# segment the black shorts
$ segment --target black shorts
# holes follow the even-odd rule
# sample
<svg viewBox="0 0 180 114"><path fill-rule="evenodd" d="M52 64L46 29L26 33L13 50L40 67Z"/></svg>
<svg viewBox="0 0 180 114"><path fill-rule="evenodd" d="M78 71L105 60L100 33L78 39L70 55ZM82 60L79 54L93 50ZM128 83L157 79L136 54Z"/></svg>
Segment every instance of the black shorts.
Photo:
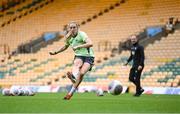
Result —
<svg viewBox="0 0 180 114"><path fill-rule="evenodd" d="M89 70L90 72L94 64L94 57L90 57L82 56L75 56L74 59L75 61L75 58L78 58L82 60L84 64L85 62L90 64L91 66L90 70Z"/></svg>

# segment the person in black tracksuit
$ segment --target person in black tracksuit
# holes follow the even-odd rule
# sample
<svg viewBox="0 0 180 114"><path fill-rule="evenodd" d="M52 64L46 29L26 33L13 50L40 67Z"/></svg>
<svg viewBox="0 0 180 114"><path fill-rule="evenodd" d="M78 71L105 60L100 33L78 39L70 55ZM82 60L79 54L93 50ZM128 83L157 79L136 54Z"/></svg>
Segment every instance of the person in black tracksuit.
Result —
<svg viewBox="0 0 180 114"><path fill-rule="evenodd" d="M132 60L133 62L132 67L129 74L129 80L135 84L136 88L136 94L135 92L134 96L140 96L144 91L144 89L142 89L140 81L141 74L144 67L144 61L145 59L144 50L143 46L142 46L138 44L138 40L136 35L132 35L131 38L131 42L133 45L131 48L131 54L125 65L126 65Z"/></svg>

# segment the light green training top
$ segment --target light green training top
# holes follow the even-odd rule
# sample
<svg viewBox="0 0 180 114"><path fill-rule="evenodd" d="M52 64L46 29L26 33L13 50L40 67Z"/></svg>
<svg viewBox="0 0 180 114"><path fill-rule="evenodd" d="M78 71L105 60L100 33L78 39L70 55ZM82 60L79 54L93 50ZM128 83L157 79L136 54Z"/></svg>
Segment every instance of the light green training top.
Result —
<svg viewBox="0 0 180 114"><path fill-rule="evenodd" d="M71 45L69 46L73 47L87 43L86 42L86 38L88 38L87 34L86 33L82 31L78 31L78 33L76 37L74 38L72 37L67 40L66 39L66 43L65 41L66 45ZM92 48L92 47L88 48L79 48L75 50L74 51L76 56L83 56L90 57L94 57L94 52Z"/></svg>

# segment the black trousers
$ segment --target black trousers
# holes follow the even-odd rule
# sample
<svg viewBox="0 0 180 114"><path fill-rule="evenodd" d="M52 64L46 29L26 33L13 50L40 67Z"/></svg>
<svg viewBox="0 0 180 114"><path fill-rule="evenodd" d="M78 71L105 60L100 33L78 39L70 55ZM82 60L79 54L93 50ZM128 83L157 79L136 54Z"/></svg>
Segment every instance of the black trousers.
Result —
<svg viewBox="0 0 180 114"><path fill-rule="evenodd" d="M136 69L138 68L131 68L129 75L129 81L133 82L135 84L136 88L136 93L138 93L141 89L142 87L141 86L140 77L141 79L141 74L143 69L141 70Z"/></svg>

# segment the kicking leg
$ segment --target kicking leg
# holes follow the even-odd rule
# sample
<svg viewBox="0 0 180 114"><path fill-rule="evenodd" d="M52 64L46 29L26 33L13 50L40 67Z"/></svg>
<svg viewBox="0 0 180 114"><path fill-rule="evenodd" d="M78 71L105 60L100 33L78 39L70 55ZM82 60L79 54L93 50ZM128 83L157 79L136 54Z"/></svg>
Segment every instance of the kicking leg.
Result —
<svg viewBox="0 0 180 114"><path fill-rule="evenodd" d="M80 70L80 73L75 84L74 85L75 88L78 88L79 84L82 82L83 78L84 75L88 72L91 67L91 65L89 63L85 62Z"/></svg>
<svg viewBox="0 0 180 114"><path fill-rule="evenodd" d="M74 85L75 84L79 74L80 74L79 71L80 73L80 68L81 68L83 64L83 60L82 60L79 58L75 58L72 70L72 74L71 72L67 72L67 76L71 81ZM72 96L73 94L76 90L76 89L73 85L71 89L69 92L64 98L65 100L69 100Z"/></svg>
<svg viewBox="0 0 180 114"><path fill-rule="evenodd" d="M83 62L80 58L75 58L72 70L72 72L67 72L67 77L72 81L70 82L75 83L80 71L81 66L82 68Z"/></svg>
<svg viewBox="0 0 180 114"><path fill-rule="evenodd" d="M88 72L91 67L91 65L90 64L85 62L82 66L80 70L79 76L78 76L76 81L73 85L70 91L64 98L64 99L69 100L72 96L75 91L78 87L81 82L82 82L83 78L84 75Z"/></svg>

